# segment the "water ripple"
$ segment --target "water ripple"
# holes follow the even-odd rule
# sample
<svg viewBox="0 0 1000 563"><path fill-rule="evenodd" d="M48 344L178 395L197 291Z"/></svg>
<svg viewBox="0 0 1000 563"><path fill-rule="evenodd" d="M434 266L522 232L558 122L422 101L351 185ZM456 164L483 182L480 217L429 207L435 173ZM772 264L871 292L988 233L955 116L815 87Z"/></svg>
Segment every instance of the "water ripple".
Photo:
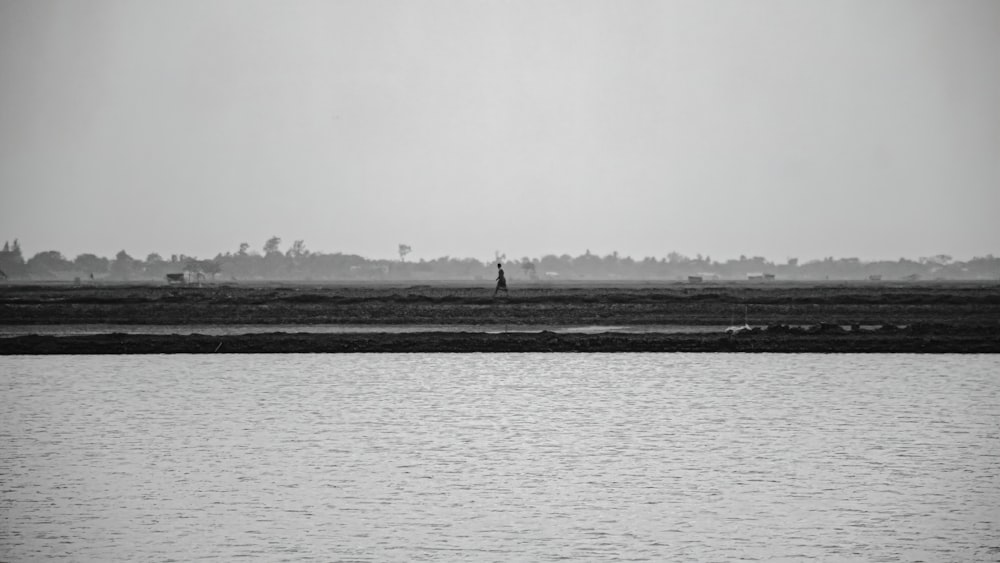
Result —
<svg viewBox="0 0 1000 563"><path fill-rule="evenodd" d="M438 355L118 356L0 357L0 560L174 560L247 558L271 561L746 560L995 561L1000 557L1000 362L997 356L585 354L442 354Z"/></svg>

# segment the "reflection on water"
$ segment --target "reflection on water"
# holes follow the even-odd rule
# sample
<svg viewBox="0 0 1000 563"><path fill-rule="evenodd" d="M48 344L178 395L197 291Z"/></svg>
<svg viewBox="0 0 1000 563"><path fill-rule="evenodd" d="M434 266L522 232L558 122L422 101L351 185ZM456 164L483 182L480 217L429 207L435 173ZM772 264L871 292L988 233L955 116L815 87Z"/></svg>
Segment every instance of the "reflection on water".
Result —
<svg viewBox="0 0 1000 563"><path fill-rule="evenodd" d="M72 356L0 358L0 561L59 558L94 561L217 559L406 561L419 560L705 560L760 559L996 561L1000 551L1000 356L582 354L443 354L433 355Z"/></svg>

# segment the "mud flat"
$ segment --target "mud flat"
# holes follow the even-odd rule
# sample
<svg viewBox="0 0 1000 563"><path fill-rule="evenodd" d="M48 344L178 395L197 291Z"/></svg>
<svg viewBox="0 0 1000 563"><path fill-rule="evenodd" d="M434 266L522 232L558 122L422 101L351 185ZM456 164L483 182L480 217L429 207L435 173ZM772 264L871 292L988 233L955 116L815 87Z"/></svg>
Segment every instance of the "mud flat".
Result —
<svg viewBox="0 0 1000 563"><path fill-rule="evenodd" d="M715 325L742 324L745 311L751 325L867 325L933 323L969 326L1000 325L1000 282L913 283L779 283L649 284L641 283L512 285L510 297L492 298L492 287L448 284L424 285L208 285L204 287L153 285L102 285L73 287L69 285L0 285L0 325L106 324L111 325L459 325L531 326L640 325Z"/></svg>
<svg viewBox="0 0 1000 563"><path fill-rule="evenodd" d="M669 352L831 352L1000 353L1000 284L995 282L915 283L855 283L573 284L513 285L510 296L493 299L491 287L450 284L414 285L252 285L240 284L185 287L157 285L79 286L60 285L0 286L0 327L18 327L18 335L0 339L0 354L379 352ZM708 331L572 333L558 327L603 326L664 326L713 327L744 323L744 314L751 325L770 327L732 336ZM370 326L376 331L340 332L303 330L317 326ZM208 325L233 328L220 334L200 334L196 329L164 334L176 327L202 327ZM448 326L447 330L377 332L384 327ZM87 334L67 330L64 335L53 334L51 326L88 326ZM273 327L273 331L235 334L239 326ZM163 330L140 332L119 327L163 326ZM38 334L25 334L24 328L38 325ZM97 334L90 327L109 327ZM541 326L551 330L524 330Z"/></svg>

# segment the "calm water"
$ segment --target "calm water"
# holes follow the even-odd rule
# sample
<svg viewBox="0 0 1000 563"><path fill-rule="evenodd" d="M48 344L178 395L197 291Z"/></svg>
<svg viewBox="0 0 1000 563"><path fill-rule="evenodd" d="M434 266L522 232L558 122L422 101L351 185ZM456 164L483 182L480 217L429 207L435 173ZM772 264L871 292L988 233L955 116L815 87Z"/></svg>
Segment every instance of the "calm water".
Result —
<svg viewBox="0 0 1000 563"><path fill-rule="evenodd" d="M439 355L91 356L0 357L0 560L154 561L208 559L407 561L422 560L732 560L997 561L1000 552L1000 356L581 354L443 354Z"/></svg>
<svg viewBox="0 0 1000 563"><path fill-rule="evenodd" d="M137 334L181 334L230 335L271 333L275 332L336 334L349 333L417 333L437 331L454 332L536 332L547 331L559 333L598 333L609 332L632 333L723 333L728 326L716 325L635 325L619 326L599 325L577 326L525 325L303 325L124 325L93 324L63 325L0 325L0 338L37 334L42 335L82 335L114 333Z"/></svg>

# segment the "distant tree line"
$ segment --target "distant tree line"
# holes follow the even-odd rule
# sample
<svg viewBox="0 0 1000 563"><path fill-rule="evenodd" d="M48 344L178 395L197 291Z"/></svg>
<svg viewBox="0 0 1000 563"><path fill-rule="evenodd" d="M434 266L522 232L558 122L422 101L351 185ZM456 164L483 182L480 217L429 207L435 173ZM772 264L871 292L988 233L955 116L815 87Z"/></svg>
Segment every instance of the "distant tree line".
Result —
<svg viewBox="0 0 1000 563"><path fill-rule="evenodd" d="M509 280L684 280L701 278L706 281L769 278L780 280L1000 280L1000 259L991 254L962 262L945 255L890 261L863 261L857 258L827 258L802 262L793 257L780 264L759 256L716 261L707 256L688 257L673 251L662 257L647 257L637 260L614 252L603 257L587 251L576 257L567 254L509 260L499 251L490 259L441 257L433 260L405 261L410 245L399 244L399 260L370 259L354 254L313 252L307 249L304 240L296 240L283 252L281 238L274 236L265 241L260 251L252 250L247 242L241 243L236 251L221 253L210 259L175 254L165 257L153 252L143 259L133 257L122 249L112 259L85 252L70 260L55 250L42 251L25 260L18 240L5 242L0 253L0 280L81 280L134 281L163 280L167 274L187 273L207 281L293 281L448 280L491 281L495 276L495 263L502 262Z"/></svg>

